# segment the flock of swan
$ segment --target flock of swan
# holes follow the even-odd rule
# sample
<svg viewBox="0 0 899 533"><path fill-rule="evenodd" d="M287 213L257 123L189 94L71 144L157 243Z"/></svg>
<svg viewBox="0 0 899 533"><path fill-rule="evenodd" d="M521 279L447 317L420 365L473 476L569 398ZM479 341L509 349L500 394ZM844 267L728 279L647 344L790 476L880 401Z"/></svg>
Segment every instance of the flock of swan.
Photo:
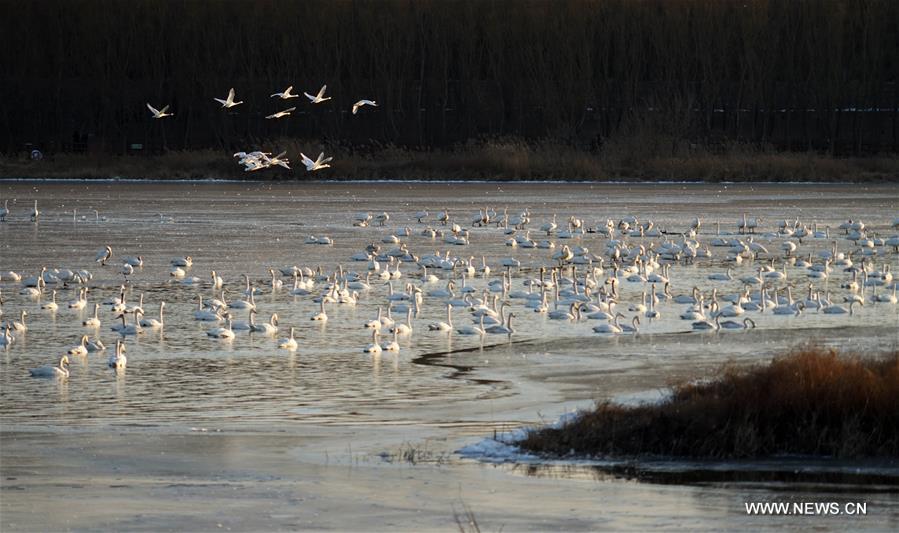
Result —
<svg viewBox="0 0 899 533"><path fill-rule="evenodd" d="M251 152L238 152L234 154L239 164L244 165L244 172L252 172L276 166L291 169L286 151L272 157L272 152L253 151ZM302 161L308 173L330 167L327 163L333 159L331 157L325 158L323 153L314 161L301 152ZM235 89L231 87L225 99L212 98L225 109L230 109L244 103L244 101L236 101L236 94ZM327 85L323 85L315 95L305 92L303 93L311 104L319 104L331 100L331 96L325 96ZM174 116L174 113L168 112L170 106L166 105L159 110L148 102L146 106L155 120ZM378 107L377 101L367 99L360 99L352 105L351 111L354 116L365 106ZM300 97L292 92L295 87L289 86L285 90L271 94L271 98L277 97L281 100L287 100ZM289 116L296 110L296 105L270 114L264 117L269 120L278 119Z"/></svg>
<svg viewBox="0 0 899 533"><path fill-rule="evenodd" d="M510 213L485 207L471 217L443 210L433 216L425 210L405 216L420 228L405 227L371 236L391 220L390 213L358 213L346 221L373 242L345 258L355 269L338 264L334 270L294 266L269 267L263 282L247 276L227 282L209 265L196 265L189 254L169 260L169 284L187 291L185 300L196 301L193 320L207 324L206 337L228 340L245 331L270 337L273 346L290 351L316 348L297 337L300 321L282 331L279 314L265 311L255 298L261 294L313 300L318 310L306 320L319 323L329 320L329 307L377 304L377 315L358 324L363 353L400 352L399 340L421 335L504 336L510 339L516 333L512 319L558 321L589 326L596 335L610 336L652 331L653 323L662 318L662 304L684 305L678 316L687 331L750 330L761 315L790 321L809 313L842 315L841 322L851 323L857 306L883 305L885 316L899 324L897 285L889 266L899 255L899 233L882 239L862 222L849 220L833 229L786 219L765 228L761 219L741 216L734 231L704 231L701 218L683 228L663 228L632 215L591 225L573 215L532 224L530 212ZM82 312L74 316L86 331L77 342L60 350L59 363L31 369L31 376L67 378L69 360L107 352L98 334L108 328L119 337L106 363L115 370L126 368L126 339L166 328L166 301L150 303L159 313L148 318L143 294L137 303L126 299L126 285L134 289L160 282L143 275L144 256L117 255L111 246L104 246L91 257L94 268L104 269L106 278L121 276L122 282L108 298L91 300L92 293L103 291L88 268L43 268L31 276L13 271L0 272L0 289L18 292L20 307L8 313L0 291L0 331L0 348L14 351L17 337L26 333L29 312L57 314L64 309ZM494 261L457 253L474 239L506 246L512 254ZM677 273L697 262L723 266L724 271L707 275L707 283L684 286ZM522 265L518 250L541 250L538 264ZM445 312L445 319L421 323L419 315L426 309ZM306 238L307 244L335 246L332 238L322 235ZM600 246L595 251L584 246L589 237ZM36 223L40 216L36 201L30 219ZM421 244L429 253L413 252L413 243ZM5 222L10 212L5 202L0 219ZM240 298L228 299L226 289L239 292ZM209 275L201 278L193 273L209 268ZM734 293L723 290L738 285ZM891 227L899 229L899 217ZM246 312L247 320L235 319Z"/></svg>

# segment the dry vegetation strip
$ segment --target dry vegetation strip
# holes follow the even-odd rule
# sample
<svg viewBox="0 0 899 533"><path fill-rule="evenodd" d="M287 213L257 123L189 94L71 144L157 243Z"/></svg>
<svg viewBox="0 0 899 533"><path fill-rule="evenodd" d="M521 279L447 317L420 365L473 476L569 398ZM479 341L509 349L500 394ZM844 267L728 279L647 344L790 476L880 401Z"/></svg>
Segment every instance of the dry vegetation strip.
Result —
<svg viewBox="0 0 899 533"><path fill-rule="evenodd" d="M654 455L717 458L753 458L784 454L807 454L845 458L872 457L899 457L899 350L883 358L863 358L814 347L803 347L773 360L770 364L747 369L725 368L713 381L676 385L670 400L651 405L623 406L605 402L570 424L558 429L544 429L533 432L521 443L523 448L554 455L573 453L584 455L619 456Z"/></svg>
<svg viewBox="0 0 899 533"><path fill-rule="evenodd" d="M0 177L33 178L63 178L241 179L281 180L304 179L329 179L532 180L646 181L861 182L899 181L899 157L887 155L863 158L838 158L812 153L779 153L736 147L724 155L700 151L673 157L632 158L610 146L600 151L586 151L550 141L529 143L512 138L463 143L446 149L412 150L389 145L356 149L336 146L325 150L335 157L334 169L308 175L297 162L293 171L277 168L247 174L224 150L173 151L154 156L119 156L104 154L55 154L37 162L23 158L0 158ZM278 139L262 145L277 151L286 150L292 159L298 159L298 153L317 154L320 144L292 139Z"/></svg>

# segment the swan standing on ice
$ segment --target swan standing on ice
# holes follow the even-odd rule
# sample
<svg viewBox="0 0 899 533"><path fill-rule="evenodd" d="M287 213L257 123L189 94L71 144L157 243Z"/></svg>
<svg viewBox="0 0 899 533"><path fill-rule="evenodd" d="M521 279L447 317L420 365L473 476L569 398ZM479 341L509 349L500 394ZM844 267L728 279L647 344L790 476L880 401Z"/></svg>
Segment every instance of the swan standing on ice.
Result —
<svg viewBox="0 0 899 533"><path fill-rule="evenodd" d="M105 248L98 251L95 257L95 262L99 263L103 266L105 266L106 262L111 258L112 254L112 247L107 245Z"/></svg>
<svg viewBox="0 0 899 533"><path fill-rule="evenodd" d="M296 98L300 95L292 94L291 91L293 90L293 86L290 86L282 92L276 92L269 97L278 97L285 100L292 98Z"/></svg>
<svg viewBox="0 0 899 533"><path fill-rule="evenodd" d="M170 105L167 105L160 110L155 109L151 104L147 103L146 106L150 110L152 114L154 119L160 119L166 117L174 116L173 113L166 113Z"/></svg>
<svg viewBox="0 0 899 533"><path fill-rule="evenodd" d="M66 368L69 363L68 355L63 355L60 360L58 367L47 365L29 370L31 377L48 378L66 378L70 375L68 369Z"/></svg>
<svg viewBox="0 0 899 533"><path fill-rule="evenodd" d="M222 108L230 108L243 103L243 101L234 102L235 92L234 88L230 88L227 99L223 100L222 99L214 98L214 100L222 104Z"/></svg>
<svg viewBox="0 0 899 533"><path fill-rule="evenodd" d="M37 204L37 200L35 200L33 210L30 217L31 222L37 222L39 218L40 214Z"/></svg>
<svg viewBox="0 0 899 533"><path fill-rule="evenodd" d="M269 119L277 119L282 117L291 115L292 112L296 110L296 107L292 107L287 109L286 109L267 116L264 118Z"/></svg>
<svg viewBox="0 0 899 533"><path fill-rule="evenodd" d="M318 93L314 96L308 93L304 92L305 96L309 99L311 103L317 104L331 99L331 97L323 97L327 86L323 85Z"/></svg>
<svg viewBox="0 0 899 533"><path fill-rule="evenodd" d="M358 109L365 105L369 105L374 107L378 107L378 104L372 100L363 99L358 101L353 105L352 110L352 114L356 116Z"/></svg>

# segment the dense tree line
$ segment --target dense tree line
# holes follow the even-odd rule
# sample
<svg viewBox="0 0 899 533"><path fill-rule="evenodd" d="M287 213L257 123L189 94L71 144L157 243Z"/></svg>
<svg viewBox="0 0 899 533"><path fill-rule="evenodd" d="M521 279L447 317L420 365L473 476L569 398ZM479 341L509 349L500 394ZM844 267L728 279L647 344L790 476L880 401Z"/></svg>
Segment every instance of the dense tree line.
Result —
<svg viewBox="0 0 899 533"><path fill-rule="evenodd" d="M85 141L98 151L123 152L134 142L157 148L231 148L267 138L296 137L356 145L440 146L485 136L518 136L526 139L549 138L594 149L623 136L644 136L709 147L734 142L845 153L897 150L899 3L889 0L830 1L614 0L223 0L218 2L162 0L1 0L0 34L5 44L0 79L0 152L15 152L29 142L55 151L84 147ZM286 106L268 95L293 84L298 92L315 92L325 82L334 100L314 107L302 97L289 102L300 107L292 117L272 122L263 117ZM246 103L226 113L211 98L223 98L231 86ZM152 121L144 103L171 104L174 118ZM360 97L377 99L381 107L350 115L350 104Z"/></svg>

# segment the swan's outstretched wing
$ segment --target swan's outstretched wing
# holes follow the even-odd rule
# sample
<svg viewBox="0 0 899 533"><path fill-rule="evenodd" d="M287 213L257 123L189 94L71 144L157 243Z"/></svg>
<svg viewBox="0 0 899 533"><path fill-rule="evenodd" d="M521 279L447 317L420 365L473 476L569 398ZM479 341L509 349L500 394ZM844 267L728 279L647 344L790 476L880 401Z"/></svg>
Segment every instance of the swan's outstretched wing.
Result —
<svg viewBox="0 0 899 533"><path fill-rule="evenodd" d="M161 113L166 113L170 106L168 105L164 106L160 112Z"/></svg>
<svg viewBox="0 0 899 533"><path fill-rule="evenodd" d="M324 157L324 152L321 152L315 162L315 164L321 164Z"/></svg>
<svg viewBox="0 0 899 533"><path fill-rule="evenodd" d="M323 85L317 95L317 98L321 98L324 97L324 94L326 90L327 85Z"/></svg>
<svg viewBox="0 0 899 533"><path fill-rule="evenodd" d="M296 107L291 107L280 112L284 114L289 114L296 110Z"/></svg>
<svg viewBox="0 0 899 533"><path fill-rule="evenodd" d="M229 91L227 99L227 101L233 102L233 101L235 97L235 89L233 88L232 87Z"/></svg>
<svg viewBox="0 0 899 533"><path fill-rule="evenodd" d="M283 157L287 154L287 151L284 151L274 157L273 159L279 159Z"/></svg>
<svg viewBox="0 0 899 533"><path fill-rule="evenodd" d="M363 102L361 101L357 101L352 107L352 113L353 115L357 114L358 109L363 105Z"/></svg>
<svg viewBox="0 0 899 533"><path fill-rule="evenodd" d="M310 167L316 163L313 161L307 156L301 152L300 154L301 156L302 162L307 168Z"/></svg>
<svg viewBox="0 0 899 533"><path fill-rule="evenodd" d="M327 163L333 160L333 157L329 157L324 159L319 163Z"/></svg>
<svg viewBox="0 0 899 533"><path fill-rule="evenodd" d="M283 93L276 92L276 93L271 94L270 97L274 97L278 96L279 97L283 97Z"/></svg>
<svg viewBox="0 0 899 533"><path fill-rule="evenodd" d="M160 112L148 103L146 104L148 108L154 115L154 116L159 114Z"/></svg>
<svg viewBox="0 0 899 533"><path fill-rule="evenodd" d="M225 100L220 99L216 98L214 98L214 100L222 104L222 106L226 106L228 102Z"/></svg>
<svg viewBox="0 0 899 533"><path fill-rule="evenodd" d="M290 94L293 88L293 86L289 86L283 93L283 94L285 97L290 96L294 96Z"/></svg>

